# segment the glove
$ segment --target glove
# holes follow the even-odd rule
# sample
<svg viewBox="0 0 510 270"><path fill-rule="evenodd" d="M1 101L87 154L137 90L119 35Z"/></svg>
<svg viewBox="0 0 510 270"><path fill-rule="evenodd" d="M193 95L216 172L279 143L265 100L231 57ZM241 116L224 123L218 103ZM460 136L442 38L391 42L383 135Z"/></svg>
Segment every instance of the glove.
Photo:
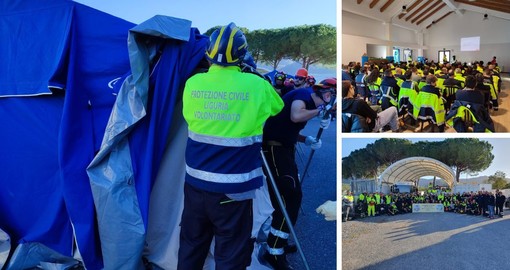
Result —
<svg viewBox="0 0 510 270"><path fill-rule="evenodd" d="M310 146L312 150L316 150L320 148L322 145L322 143L320 139L316 140L316 138L312 136L307 136L305 140L305 145Z"/></svg>
<svg viewBox="0 0 510 270"><path fill-rule="evenodd" d="M332 119L331 115L329 115L325 118L321 118L320 123L320 127L323 129L327 129L329 126L331 122L331 117Z"/></svg>
<svg viewBox="0 0 510 270"><path fill-rule="evenodd" d="M318 116L319 118L323 118L325 115L332 107L330 104L322 104L317 107L318 111L319 109Z"/></svg>

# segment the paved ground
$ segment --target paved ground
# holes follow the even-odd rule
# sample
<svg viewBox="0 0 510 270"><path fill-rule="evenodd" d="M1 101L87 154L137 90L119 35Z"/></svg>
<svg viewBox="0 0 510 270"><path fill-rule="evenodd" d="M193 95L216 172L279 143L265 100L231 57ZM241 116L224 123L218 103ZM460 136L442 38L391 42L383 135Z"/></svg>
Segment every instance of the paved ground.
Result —
<svg viewBox="0 0 510 270"><path fill-rule="evenodd" d="M322 136L322 147L315 152L308 170L308 174L303 180L303 196L302 209L295 228L297 235L310 269L315 270L330 270L337 269L337 221L326 221L323 215L316 213L315 209L328 200L335 201L337 185L336 178L336 167L337 161L336 156L336 121L334 121L328 129L323 131ZM301 144L301 153L297 158L298 165L301 174L310 155L310 148ZM303 135L309 135L316 136L319 128L319 123L316 118L310 121L302 132ZM298 252L288 257L293 266L297 270L306 269Z"/></svg>
<svg viewBox="0 0 510 270"><path fill-rule="evenodd" d="M510 211L506 210L506 216L492 220L485 217L473 216L451 213L420 213L399 215L390 217L382 216L350 221L342 223L342 270L349 270L361 269L365 270L374 269L380 270L391 269L409 270L452 269L473 270L509 269L510 254L507 249L510 242Z"/></svg>

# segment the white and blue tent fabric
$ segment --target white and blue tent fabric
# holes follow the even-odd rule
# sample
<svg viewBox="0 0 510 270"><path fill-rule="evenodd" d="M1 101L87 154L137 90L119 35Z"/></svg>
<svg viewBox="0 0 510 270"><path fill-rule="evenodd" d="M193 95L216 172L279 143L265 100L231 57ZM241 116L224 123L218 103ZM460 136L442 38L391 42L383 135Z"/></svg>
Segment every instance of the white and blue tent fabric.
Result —
<svg viewBox="0 0 510 270"><path fill-rule="evenodd" d="M129 71L129 58L126 41L127 32L134 24L71 1L54 0L34 1L13 0L0 2L0 75L0 123L2 123L0 163L2 167L0 181L0 228L10 235L12 249L9 269L33 267L22 263L31 262L24 256L32 253L25 246L31 243L38 243L64 256L73 256L77 244L86 265L93 269L102 268L102 257L99 240L90 185L85 170L99 148L107 119L116 97L107 83ZM14 250L28 250L26 254Z"/></svg>
<svg viewBox="0 0 510 270"><path fill-rule="evenodd" d="M0 241L0 269L24 269L37 267L45 269L64 269L80 267L88 269L143 269L143 260L150 262L154 268L176 269L180 216L182 211L184 168L184 149L188 130L182 116L180 99L185 80L201 66L209 39L191 27L191 21L163 16L156 16L139 25L134 24L69 0L11 0L0 2L0 119L2 125L0 153L0 232L5 232ZM257 191L257 201L254 205L255 226L252 233L254 237L272 212L266 186ZM204 269L214 269L214 262L209 258ZM252 269L263 269L254 256Z"/></svg>

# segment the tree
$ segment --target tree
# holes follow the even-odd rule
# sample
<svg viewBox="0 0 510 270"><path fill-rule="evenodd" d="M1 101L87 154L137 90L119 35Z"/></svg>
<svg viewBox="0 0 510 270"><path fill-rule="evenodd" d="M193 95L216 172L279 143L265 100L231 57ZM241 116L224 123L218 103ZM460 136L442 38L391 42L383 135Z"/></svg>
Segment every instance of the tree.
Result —
<svg viewBox="0 0 510 270"><path fill-rule="evenodd" d="M489 176L488 181L488 183L492 184L493 189L502 189L506 188L509 183L506 180L506 175L505 173L501 171L497 171L494 175Z"/></svg>
<svg viewBox="0 0 510 270"><path fill-rule="evenodd" d="M371 151L380 164L386 167L398 161L407 157L412 144L410 140L404 139L392 139L384 138L376 141L372 144L367 145L367 149Z"/></svg>
<svg viewBox="0 0 510 270"><path fill-rule="evenodd" d="M301 61L304 67L308 69L311 64L319 63L328 64L332 64L336 63L336 28L328 25L321 24L317 25L310 26L305 29L305 33L306 37L303 41L300 48L302 56Z"/></svg>
<svg viewBox="0 0 510 270"><path fill-rule="evenodd" d="M373 178L377 177L378 173L379 163L370 152L366 148L353 151L349 156L342 159L342 177L346 179L351 178Z"/></svg>
<svg viewBox="0 0 510 270"><path fill-rule="evenodd" d="M488 168L494 158L492 151L493 147L490 143L473 138L456 138L444 140L441 149L442 153L447 153L447 157L442 157L446 160L440 160L454 169L456 174L456 181L459 182L460 174L464 172L477 172L482 171Z"/></svg>
<svg viewBox="0 0 510 270"><path fill-rule="evenodd" d="M336 64L336 28L332 26L323 24L308 26L309 25L291 27L280 29L269 29L249 31L247 28L240 27L247 39L248 45L248 49L251 53L256 63L259 61L272 65L275 70L281 61L286 58L300 62L302 66L308 69L311 64L321 63L322 64ZM204 35L210 36L213 32L222 26L216 26L206 31Z"/></svg>
<svg viewBox="0 0 510 270"><path fill-rule="evenodd" d="M256 31L253 32L253 36L254 37L250 36L249 41L249 49L250 51L255 47L259 54L261 61L272 65L273 69L277 69L278 66L282 60L286 57L289 45L285 41L287 32L281 29L272 29L274 30ZM251 38L255 39L257 42L253 47L252 45Z"/></svg>
<svg viewBox="0 0 510 270"><path fill-rule="evenodd" d="M308 69L311 64L318 63L329 64L336 63L336 28L329 25L321 24L309 26L307 25L289 28L288 29L287 41L289 45L287 53L289 57L293 60L301 63L303 67Z"/></svg>

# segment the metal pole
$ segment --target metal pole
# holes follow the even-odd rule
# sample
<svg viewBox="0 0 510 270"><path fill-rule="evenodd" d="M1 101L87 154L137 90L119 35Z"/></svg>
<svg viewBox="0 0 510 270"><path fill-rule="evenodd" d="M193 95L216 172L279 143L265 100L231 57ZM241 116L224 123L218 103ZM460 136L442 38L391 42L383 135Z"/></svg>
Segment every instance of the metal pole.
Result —
<svg viewBox="0 0 510 270"><path fill-rule="evenodd" d="M312 149L310 153L310 155L308 159L303 173L303 177L301 179L301 185L302 185L307 174L308 169L312 160L315 150ZM332 105L333 105L330 110L327 111L324 116L323 119L327 119L327 117L330 117L330 111L333 109L336 102L336 98L332 101ZM324 129L321 127L320 127L316 137L317 142L319 140L322 134Z"/></svg>
<svg viewBox="0 0 510 270"><path fill-rule="evenodd" d="M297 248L300 254L306 269L310 270L309 266L302 249L294 229L292 223L279 192L267 161L264 154L262 150L261 149L261 154L263 162L267 172L267 174L270 180L279 205L284 216L287 221L288 228L292 235L294 239Z"/></svg>

